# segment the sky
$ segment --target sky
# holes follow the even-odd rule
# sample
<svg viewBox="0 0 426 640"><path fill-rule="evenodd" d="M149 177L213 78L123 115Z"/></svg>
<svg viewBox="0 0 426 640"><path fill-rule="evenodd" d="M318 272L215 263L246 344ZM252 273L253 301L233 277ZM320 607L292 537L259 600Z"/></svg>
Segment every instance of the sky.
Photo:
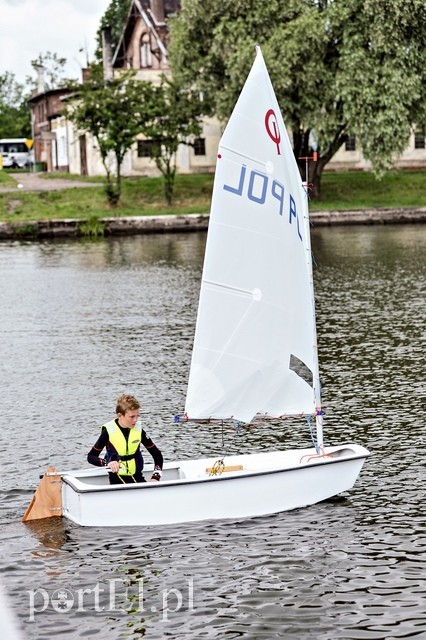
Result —
<svg viewBox="0 0 426 640"><path fill-rule="evenodd" d="M14 74L17 81L24 84L27 76L36 77L30 61L49 51L67 59L66 77L81 78L81 68L86 66L88 57L92 61L96 43L96 34L101 18L110 4L110 0L0 0L0 75L8 71Z"/></svg>

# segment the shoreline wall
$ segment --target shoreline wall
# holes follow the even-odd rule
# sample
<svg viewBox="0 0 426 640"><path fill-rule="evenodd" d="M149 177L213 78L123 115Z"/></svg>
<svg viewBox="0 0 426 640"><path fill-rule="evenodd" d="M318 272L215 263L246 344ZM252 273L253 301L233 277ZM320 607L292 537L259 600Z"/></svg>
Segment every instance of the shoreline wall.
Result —
<svg viewBox="0 0 426 640"><path fill-rule="evenodd" d="M187 215L170 215L100 218L96 221L80 219L46 220L19 222L10 223L6 222L0 222L0 240L63 238L67 237L76 238L83 237L132 235L169 232L184 232L206 230L208 226L209 214L189 214ZM426 207L415 208L371 209L348 211L323 211L310 213L310 219L313 227L327 226L422 223L426 222Z"/></svg>

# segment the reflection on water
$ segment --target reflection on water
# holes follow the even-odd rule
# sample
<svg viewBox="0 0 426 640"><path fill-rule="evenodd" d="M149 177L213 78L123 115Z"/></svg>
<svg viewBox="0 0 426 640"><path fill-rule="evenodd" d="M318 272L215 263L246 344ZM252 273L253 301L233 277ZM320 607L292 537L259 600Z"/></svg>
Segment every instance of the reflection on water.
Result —
<svg viewBox="0 0 426 640"><path fill-rule="evenodd" d="M319 345L327 439L331 443L355 440L374 452L353 491L308 509L243 521L197 523L163 528L84 529L59 518L22 525L19 520L29 501L41 470L49 463L61 469L84 466L86 453L96 438L100 424L111 415L117 394L126 389L143 399L143 421L167 458L218 454L222 437L209 426L173 425L173 415L183 409L205 239L205 234L169 235L103 240L96 242L8 243L0 245L1 360L3 483L0 495L3 550L0 568L27 637L46 638L189 638L381 639L426 637L426 592L423 565L426 550L422 408L424 404L425 228L420 226L319 229L313 231ZM289 420L282 425L266 425L241 433L225 430L226 452L268 450L285 446L305 446L310 440L305 428Z"/></svg>

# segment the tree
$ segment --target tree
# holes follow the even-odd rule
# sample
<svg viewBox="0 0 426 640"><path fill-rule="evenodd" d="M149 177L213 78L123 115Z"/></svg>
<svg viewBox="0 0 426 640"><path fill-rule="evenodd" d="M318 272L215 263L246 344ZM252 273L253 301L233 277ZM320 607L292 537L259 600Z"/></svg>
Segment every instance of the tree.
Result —
<svg viewBox="0 0 426 640"><path fill-rule="evenodd" d="M74 92L70 107L66 109L66 115L79 129L89 132L96 140L106 174L106 192L110 206L117 206L121 193L121 168L124 157L141 131L145 122L150 119L155 108L153 101L153 87L152 83L135 80L135 71L131 70L113 78L105 85L103 77L103 71L101 65L92 65L89 82L73 86Z"/></svg>
<svg viewBox="0 0 426 640"><path fill-rule="evenodd" d="M6 72L0 75L0 138L18 138L22 137L27 138L31 138L31 124L30 113L27 102L28 96L23 85L17 82L13 73Z"/></svg>
<svg viewBox="0 0 426 640"><path fill-rule="evenodd" d="M115 51L118 45L126 20L132 0L111 0L110 4L101 19L100 26L97 32L97 40L98 44L96 52L96 60L100 63L102 60L102 29L106 27L111 27L111 34L112 50Z"/></svg>
<svg viewBox="0 0 426 640"><path fill-rule="evenodd" d="M202 130L200 119L203 109L203 104L198 93L183 87L179 87L174 81L168 80L163 74L161 85L153 87L153 93L155 108L152 113L152 117L144 124L143 131L144 135L152 141L151 148L151 156L164 179L164 194L169 207L172 204L176 171L176 154L180 144L191 144L190 139L199 136Z"/></svg>
<svg viewBox="0 0 426 640"><path fill-rule="evenodd" d="M254 58L254 44L260 44L287 124L293 135L295 157L310 155L313 146L318 146L319 160L311 169L313 182L313 195L319 197L321 175L324 168L350 134L357 136L364 154L378 172L384 170L405 149L412 124L424 125L426 118L426 6L422 0L273 0L224 0L220 3L206 3L202 0L186 0L180 13L171 23L171 43L169 52L173 71L179 82L191 82L205 95L206 105L224 121L229 117Z"/></svg>
<svg viewBox="0 0 426 640"><path fill-rule="evenodd" d="M61 57L57 54L53 52L48 51L44 54L40 53L37 58L31 60L31 65L37 74L37 78L27 77L27 83L35 89L38 90L40 89L39 85L41 80L43 87L43 91L56 88L67 85L69 81L65 76L65 67L67 62L66 58Z"/></svg>

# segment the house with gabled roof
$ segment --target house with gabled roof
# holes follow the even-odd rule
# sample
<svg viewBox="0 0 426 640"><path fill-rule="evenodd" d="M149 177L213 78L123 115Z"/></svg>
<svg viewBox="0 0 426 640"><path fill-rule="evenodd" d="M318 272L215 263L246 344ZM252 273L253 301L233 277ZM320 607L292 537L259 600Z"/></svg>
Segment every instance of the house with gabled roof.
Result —
<svg viewBox="0 0 426 640"><path fill-rule="evenodd" d="M135 69L137 78L144 81L159 82L162 74L169 75L168 53L169 33L167 25L168 17L180 9L180 0L133 0L117 47L115 51L108 51L108 44L104 50L104 63L107 67L105 72L108 76L126 69ZM218 145L221 132L219 122L214 118L204 118L202 136L191 141L192 145L180 145L177 156L177 168L179 173L214 172ZM78 134L74 130L74 139L70 133L70 172L89 175L101 175L105 172L93 142L88 134ZM126 155L121 169L123 176L155 176L160 174L150 156L151 141L141 135L133 147Z"/></svg>
<svg viewBox="0 0 426 640"><path fill-rule="evenodd" d="M167 18L180 10L180 0L133 0L129 10L128 16L117 48L113 55L112 64L115 69L132 68L137 70L139 79L151 80L154 72L168 72L168 58L167 51L169 40L169 34L167 26Z"/></svg>
<svg viewBox="0 0 426 640"><path fill-rule="evenodd" d="M54 171L69 171L68 154L67 127L66 118L62 115L65 108L64 99L72 93L67 87L54 88L47 88L42 79L42 69L40 69L37 86L28 102L31 112L33 147L35 166L41 170Z"/></svg>

